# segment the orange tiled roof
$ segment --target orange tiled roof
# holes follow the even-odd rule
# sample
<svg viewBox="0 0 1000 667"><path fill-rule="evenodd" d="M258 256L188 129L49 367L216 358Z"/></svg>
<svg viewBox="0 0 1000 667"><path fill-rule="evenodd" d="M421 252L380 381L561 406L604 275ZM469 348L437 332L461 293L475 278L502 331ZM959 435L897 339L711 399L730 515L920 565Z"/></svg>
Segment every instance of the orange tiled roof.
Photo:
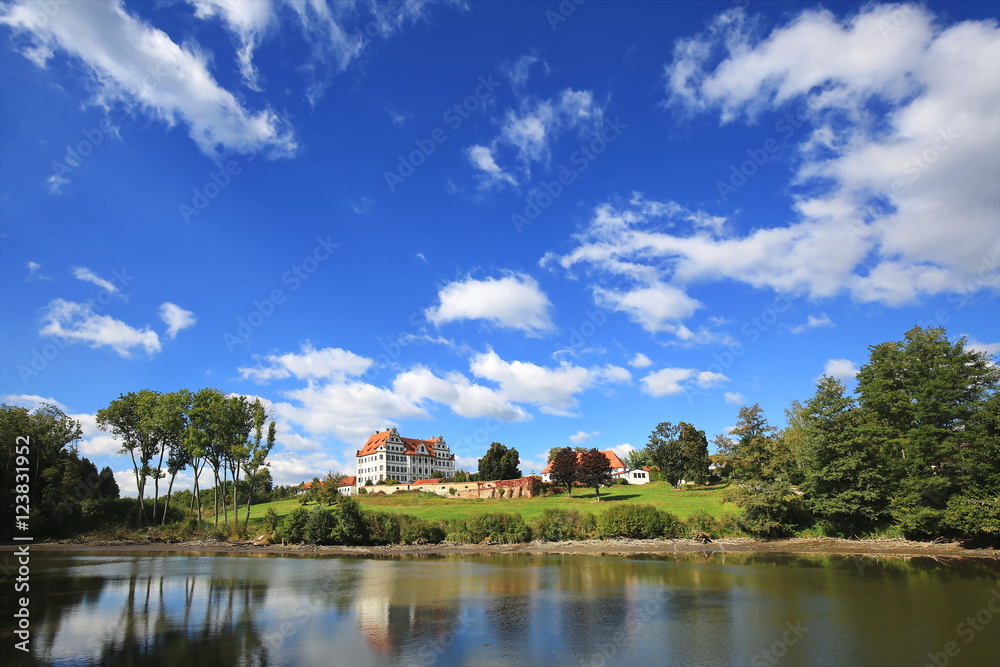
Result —
<svg viewBox="0 0 1000 667"><path fill-rule="evenodd" d="M406 454L417 454L422 443L430 456L437 456L433 447L438 443L439 438L424 440L403 437L399 437L403 443ZM375 453L381 445L385 444L389 437L391 432L387 430L373 434L367 441L362 449L357 452L358 457L370 455Z"/></svg>
<svg viewBox="0 0 1000 667"><path fill-rule="evenodd" d="M612 450L604 450L600 452L607 458L612 469L621 468L628 468ZM548 474L552 472L552 462L550 461L542 472L542 474ZM579 463L581 457L581 453L577 451L577 462Z"/></svg>
<svg viewBox="0 0 1000 667"><path fill-rule="evenodd" d="M357 480L356 476L348 476L342 478L338 486L351 486L355 485Z"/></svg>
<svg viewBox="0 0 1000 667"><path fill-rule="evenodd" d="M413 484L437 484L441 482L444 478L430 478L428 479L424 479L413 482Z"/></svg>

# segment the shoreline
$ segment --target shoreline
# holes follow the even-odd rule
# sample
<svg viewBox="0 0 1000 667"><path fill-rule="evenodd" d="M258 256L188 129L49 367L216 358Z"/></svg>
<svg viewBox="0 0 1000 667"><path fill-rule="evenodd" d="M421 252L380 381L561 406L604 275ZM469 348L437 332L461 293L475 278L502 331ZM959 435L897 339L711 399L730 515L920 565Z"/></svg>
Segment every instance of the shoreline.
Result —
<svg viewBox="0 0 1000 667"><path fill-rule="evenodd" d="M171 542L157 541L127 542L97 541L74 541L44 542L30 545L32 551L66 552L91 551L150 553L201 553L247 555L384 556L479 555L502 554L620 556L645 555L667 555L675 553L754 553L776 555L825 555L893 557L982 558L1000 560L1000 550L992 548L966 548L951 542L913 542L900 539L858 540L825 537L766 540L751 538L722 538L706 544L690 539L662 540L585 540L562 542L536 542L513 544L464 544L448 543L421 545L354 546L280 545L264 545L249 541L223 541L211 539ZM18 545L11 544L0 547L3 551L14 550Z"/></svg>

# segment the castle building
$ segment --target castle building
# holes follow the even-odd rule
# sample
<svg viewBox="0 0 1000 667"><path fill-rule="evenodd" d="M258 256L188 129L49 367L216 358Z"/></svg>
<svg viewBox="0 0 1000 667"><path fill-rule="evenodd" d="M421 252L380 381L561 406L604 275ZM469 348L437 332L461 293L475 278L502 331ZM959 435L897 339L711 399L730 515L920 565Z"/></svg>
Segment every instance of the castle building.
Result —
<svg viewBox="0 0 1000 667"><path fill-rule="evenodd" d="M401 483L412 483L418 480L432 477L452 477L455 473L455 459L442 436L429 440L423 440L401 437L395 427L384 431L378 432L369 437L363 448L356 453L357 473L357 484L361 486L377 483L386 479L394 479Z"/></svg>

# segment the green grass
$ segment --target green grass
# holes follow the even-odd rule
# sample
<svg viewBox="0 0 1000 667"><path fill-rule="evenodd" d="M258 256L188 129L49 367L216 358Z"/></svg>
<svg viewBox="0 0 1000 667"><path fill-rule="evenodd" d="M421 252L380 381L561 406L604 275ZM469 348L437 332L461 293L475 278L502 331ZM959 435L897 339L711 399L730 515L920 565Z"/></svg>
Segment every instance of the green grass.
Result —
<svg viewBox="0 0 1000 667"><path fill-rule="evenodd" d="M620 502L649 503L684 519L697 510L704 510L714 517L738 511L734 504L723 504L724 485L697 489L675 490L666 482L654 482L644 485L615 486L601 491L601 502L597 502L594 490L575 489L572 498L564 494L521 499L459 499L436 496L431 494L413 495L360 495L356 497L365 510L405 513L427 520L467 518L471 514L481 512L498 512L519 513L528 522L549 508L575 509L599 513ZM280 517L301 505L296 498L251 506L251 523L259 521L270 506Z"/></svg>

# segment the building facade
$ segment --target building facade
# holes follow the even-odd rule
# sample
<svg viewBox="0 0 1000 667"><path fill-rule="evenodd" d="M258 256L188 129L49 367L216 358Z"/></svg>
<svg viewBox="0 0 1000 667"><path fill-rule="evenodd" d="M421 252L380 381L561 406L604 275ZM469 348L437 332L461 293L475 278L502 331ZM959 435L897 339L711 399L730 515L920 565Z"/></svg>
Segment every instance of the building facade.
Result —
<svg viewBox="0 0 1000 667"><path fill-rule="evenodd" d="M626 473L628 469L624 462L621 461L620 457L611 450L604 450L600 452L607 458L611 469L612 476ZM541 474L541 478L543 482L552 482L551 475L552 464L550 461ZM579 463L582 454L577 451L577 462Z"/></svg>
<svg viewBox="0 0 1000 667"><path fill-rule="evenodd" d="M374 484L387 479L393 479L405 484L432 477L452 477L455 473L455 459L442 436L429 440L422 440L402 437L395 428L372 434L361 450L356 452L357 475L357 485L362 486Z"/></svg>

